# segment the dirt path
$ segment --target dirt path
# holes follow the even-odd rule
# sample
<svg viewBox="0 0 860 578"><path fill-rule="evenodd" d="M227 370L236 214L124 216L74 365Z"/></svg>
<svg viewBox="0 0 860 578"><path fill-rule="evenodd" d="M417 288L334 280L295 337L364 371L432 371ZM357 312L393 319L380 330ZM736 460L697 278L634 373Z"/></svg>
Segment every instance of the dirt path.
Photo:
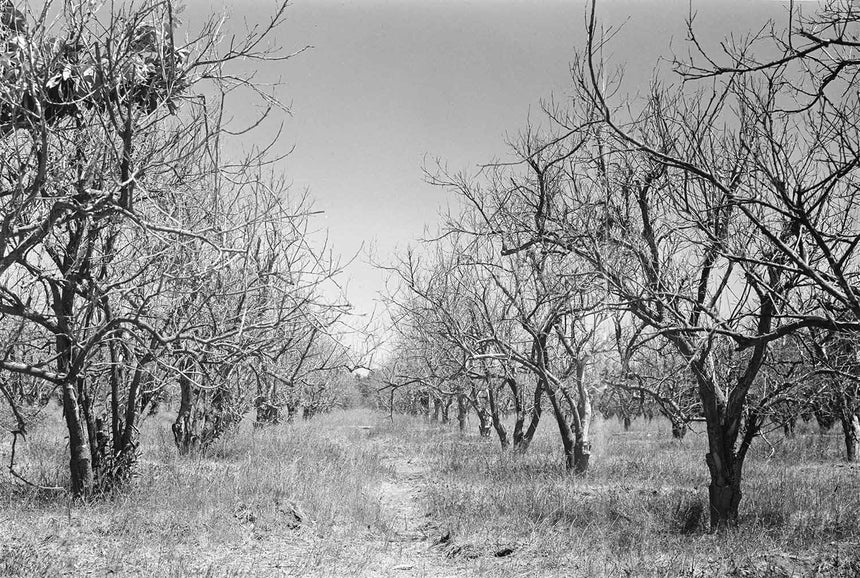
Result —
<svg viewBox="0 0 860 578"><path fill-rule="evenodd" d="M424 543L429 529L427 516L420 502L422 489L422 481L426 473L426 467L415 458L389 457L384 463L393 470L393 475L379 484L375 491L377 497L391 523L392 535L388 537L390 541L414 544Z"/></svg>
<svg viewBox="0 0 860 578"><path fill-rule="evenodd" d="M432 577L467 576L471 574L463 565L447 557L446 552L449 537L428 514L423 498L424 487L430 477L429 466L420 457L403 455L394 447L384 448L385 457L382 462L392 473L377 484L372 494L379 502L383 515L390 525L382 547L373 561L366 569L366 576L417 577Z"/></svg>
<svg viewBox="0 0 860 578"><path fill-rule="evenodd" d="M439 572L440 554L431 550L434 540L438 538L436 528L429 519L421 502L422 484L427 474L426 465L414 457L409 458L395 455L387 456L383 463L392 470L392 474L378 484L374 490L374 495L379 502L385 517L390 523L390 532L386 535L381 557L371 570L370 575L403 576L436 576L451 575Z"/></svg>

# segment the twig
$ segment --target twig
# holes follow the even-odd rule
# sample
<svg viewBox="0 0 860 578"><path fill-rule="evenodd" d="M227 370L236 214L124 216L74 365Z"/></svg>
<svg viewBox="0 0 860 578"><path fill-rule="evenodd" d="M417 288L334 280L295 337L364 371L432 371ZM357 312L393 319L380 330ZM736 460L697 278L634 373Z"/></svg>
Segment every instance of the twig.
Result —
<svg viewBox="0 0 860 578"><path fill-rule="evenodd" d="M760 437L769 445L771 449L771 453L770 454L766 459L770 460L774 457L775 453L776 450L774 445L767 439L764 433L759 433Z"/></svg>

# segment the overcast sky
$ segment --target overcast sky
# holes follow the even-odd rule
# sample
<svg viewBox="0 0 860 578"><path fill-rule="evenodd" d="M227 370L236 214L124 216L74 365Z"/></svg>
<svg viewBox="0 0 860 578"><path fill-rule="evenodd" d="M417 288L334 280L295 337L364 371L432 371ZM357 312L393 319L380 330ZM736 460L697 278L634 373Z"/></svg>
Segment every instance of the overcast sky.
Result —
<svg viewBox="0 0 860 578"><path fill-rule="evenodd" d="M581 0L294 0L289 9L287 22L275 41L293 50L309 44L314 48L289 61L268 66L259 73L262 81L281 77L280 98L292 103L293 117L286 119L280 149L296 148L281 166L297 190L308 188L325 215L320 221L336 251L347 256L372 248L377 258L385 261L436 225L439 208L447 202L444 192L424 184L421 168L426 159L441 158L452 168L470 168L505 155L505 137L522 129L530 112L536 117L542 97L564 98L569 86L569 63L584 41L585 3ZM608 0L599 4L598 13L607 27L623 26L605 55L609 64L625 66L625 90L633 93L644 88L659 56L685 50L685 21L690 5L688 0ZM713 47L725 34L744 34L770 16L785 19L787 3L762 0L692 0L698 30ZM359 313L369 314L385 279L361 254L346 270L347 295ZM270 12L276 2L259 0L228 0L224 7L231 18L227 31L238 31ZM190 0L185 17L186 27L223 4Z"/></svg>

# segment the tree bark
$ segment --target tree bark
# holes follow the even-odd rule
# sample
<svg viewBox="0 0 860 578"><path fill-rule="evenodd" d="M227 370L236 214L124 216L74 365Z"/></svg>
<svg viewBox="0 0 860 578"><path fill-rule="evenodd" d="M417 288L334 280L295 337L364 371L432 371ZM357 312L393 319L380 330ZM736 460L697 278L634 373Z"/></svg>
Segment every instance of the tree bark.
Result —
<svg viewBox="0 0 860 578"><path fill-rule="evenodd" d="M558 399L556 390L543 379L541 379L541 383L545 390L550 401L558 426L564 452L565 460L565 469L568 471L574 471L576 464L575 450L576 440Z"/></svg>
<svg viewBox="0 0 860 578"><path fill-rule="evenodd" d="M795 437L796 418L792 417L788 417L783 423L784 436L788 439L794 439Z"/></svg>
<svg viewBox="0 0 860 578"><path fill-rule="evenodd" d="M84 429L84 423L80 415L80 406L77 395L76 386L76 379L68 379L62 384L63 394L63 405L69 437L71 490L73 495L77 497L85 497L91 494L94 488L94 478L91 457L91 449L88 436Z"/></svg>
<svg viewBox="0 0 860 578"><path fill-rule="evenodd" d="M69 336L71 330L69 323L74 301L74 294L67 285L63 289L52 285L53 299L52 303L60 331L55 338L55 344L58 355L57 360L58 373L65 376L62 385L64 415L69 436L71 492L76 497L86 497L93 493L94 485L94 477L92 461L92 451L79 397L78 378L73 372L73 345Z"/></svg>
<svg viewBox="0 0 860 578"><path fill-rule="evenodd" d="M514 450L520 453L525 453L528 449L537 429L542 414L541 399L545 390L539 383L535 388L533 405L530 414L530 421L527 429L523 432L522 428L524 424L525 416L525 412L522 408L518 413L517 422L515 425L513 445Z"/></svg>
<svg viewBox="0 0 860 578"><path fill-rule="evenodd" d="M686 424L682 422L675 422L673 421L671 426L672 436L675 439L680 440L684 439L687 432L688 428Z"/></svg>
<svg viewBox="0 0 860 578"><path fill-rule="evenodd" d="M494 391L492 386L488 386L488 397L492 422L494 428L498 436L501 446L503 450L508 448L510 444L508 440L506 430L500 419L499 412Z"/></svg>
<svg viewBox="0 0 860 578"><path fill-rule="evenodd" d="M750 362L731 395L727 397L717 382L712 360L692 357L691 367L696 378L705 416L709 452L704 456L710 475L709 496L711 527L714 532L737 524L738 508L743 495L741 488L743 464L749 448L760 427L760 420L754 410L748 409L745 415L746 393L761 364L766 350L762 347L757 347ZM746 427L739 448L735 448L744 422Z"/></svg>
<svg viewBox="0 0 860 578"><path fill-rule="evenodd" d="M846 460L850 462L856 461L860 450L860 418L856 413L849 411L843 411L840 416L840 419L843 429L846 448Z"/></svg>
<svg viewBox="0 0 860 578"><path fill-rule="evenodd" d="M179 382L180 390L180 404L176 419L172 427L175 443L181 455L187 454L194 450L197 444L197 437L194 431L193 408L193 387L190 380L185 373L190 367L190 363L183 360L180 366Z"/></svg>
<svg viewBox="0 0 860 578"><path fill-rule="evenodd" d="M457 416L459 431L464 434L466 430L466 421L467 411L465 395L463 394L458 394L457 399ZM480 422L485 422L485 419L481 419L479 415ZM481 431L483 432L483 427ZM481 433L482 437L483 433Z"/></svg>

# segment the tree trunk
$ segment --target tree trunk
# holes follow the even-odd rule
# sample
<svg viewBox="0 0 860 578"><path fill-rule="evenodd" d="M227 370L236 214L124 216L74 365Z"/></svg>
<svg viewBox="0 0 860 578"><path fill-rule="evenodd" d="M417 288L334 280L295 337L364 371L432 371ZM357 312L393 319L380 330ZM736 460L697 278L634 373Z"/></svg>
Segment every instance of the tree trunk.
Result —
<svg viewBox="0 0 860 578"><path fill-rule="evenodd" d="M463 394L458 394L457 399L457 416L459 431L463 434L466 430L466 425L467 409L465 395ZM479 416L479 419L483 425L486 420Z"/></svg>
<svg viewBox="0 0 860 578"><path fill-rule="evenodd" d="M856 461L860 450L860 419L856 413L849 411L843 411L840 418L844 434L846 449L846 460L851 462Z"/></svg>
<svg viewBox="0 0 860 578"><path fill-rule="evenodd" d="M592 446L590 435L590 427L593 410L591 397L583 381L583 376L579 374L579 388L578 421L576 425L574 453L575 463L574 473L578 475L583 475L587 473L590 463L590 459Z"/></svg>
<svg viewBox="0 0 860 578"><path fill-rule="evenodd" d="M63 405L69 437L71 489L73 495L77 497L86 497L92 493L94 486L94 480L89 439L84 430L84 423L81 417L76 388L76 379L66 379L62 386L63 392Z"/></svg>
<svg viewBox="0 0 860 578"><path fill-rule="evenodd" d="M746 371L739 380L733 393L727 397L717 382L712 360L695 359L691 364L696 379L706 421L706 428L709 452L704 456L710 473L709 498L711 526L713 531L720 530L736 525L738 517L738 509L742 496L741 488L743 464L749 448L761 425L759 417L753 408L745 409L747 392L763 359L765 349L757 347ZM743 428L743 439L736 450L736 443Z"/></svg>
<svg viewBox="0 0 860 578"><path fill-rule="evenodd" d="M591 396L585 382L585 367L583 363L577 362L576 371L576 379L578 398L576 404L571 398L567 391L563 390L573 416L570 428L574 438L574 456L573 472L578 475L583 475L587 473L589 467L591 451L590 428L593 410Z"/></svg>
<svg viewBox="0 0 860 578"><path fill-rule="evenodd" d="M686 424L682 422L672 422L672 428L671 426L672 436L675 439L680 440L684 439L688 429Z"/></svg>
<svg viewBox="0 0 860 578"><path fill-rule="evenodd" d="M503 450L508 448L510 444L507 438L507 433L500 419L498 408L492 386L488 387L488 395L491 417L493 426L499 438L501 446Z"/></svg>
<svg viewBox="0 0 860 578"><path fill-rule="evenodd" d="M736 479L727 484L721 485L713 480L709 486L709 498L711 517L711 525L713 530L720 530L737 524L738 510L742 495L740 483L740 479Z"/></svg>
<svg viewBox="0 0 860 578"><path fill-rule="evenodd" d="M522 428L524 424L525 413L522 409L518 412L517 421L514 432L513 449L520 453L525 453L528 449L537 429L542 414L541 401L544 391L543 387L538 384L535 389L534 397L534 401L530 415L530 421L527 429L523 432Z"/></svg>
<svg viewBox="0 0 860 578"><path fill-rule="evenodd" d="M450 423L450 407L453 403L453 399L449 396L442 404L442 424L446 425Z"/></svg>
<svg viewBox="0 0 860 578"><path fill-rule="evenodd" d="M565 460L565 469L568 471L574 471L576 466L576 457L575 450L576 440L567 420L557 396L557 391L544 380L541 378L541 383L545 390L550 401L558 426L564 452Z"/></svg>
<svg viewBox="0 0 860 578"><path fill-rule="evenodd" d="M94 478L92 460L92 451L79 397L78 378L72 372L72 342L69 336L70 332L69 320L74 301L74 293L67 287L62 289L52 286L53 298L52 304L61 332L56 335L55 341L58 372L65 377L61 385L63 397L64 415L69 436L70 462L70 477L72 494L77 497L88 497L94 490Z"/></svg>
<svg viewBox="0 0 860 578"><path fill-rule="evenodd" d="M587 473L590 463L591 447L591 443L580 437L577 437L574 447L574 473L578 475L583 475Z"/></svg>
<svg viewBox="0 0 860 578"><path fill-rule="evenodd" d="M796 418L792 417L788 417L783 423L784 436L788 439L794 439L795 437Z"/></svg>
<svg viewBox="0 0 860 578"><path fill-rule="evenodd" d="M827 433L832 426L835 420L830 414L823 411L817 409L814 413L815 418L819 426L819 431L822 435Z"/></svg>
<svg viewBox="0 0 860 578"><path fill-rule="evenodd" d="M442 404L441 400L433 396L433 405L432 422L437 423L440 421L440 416L441 412Z"/></svg>
<svg viewBox="0 0 860 578"><path fill-rule="evenodd" d="M194 431L193 408L193 387L190 380L185 373L190 367L190 362L183 361L180 367L179 381L180 391L180 404L176 419L172 427L175 443L181 455L187 454L194 450L197 444L197 437Z"/></svg>

